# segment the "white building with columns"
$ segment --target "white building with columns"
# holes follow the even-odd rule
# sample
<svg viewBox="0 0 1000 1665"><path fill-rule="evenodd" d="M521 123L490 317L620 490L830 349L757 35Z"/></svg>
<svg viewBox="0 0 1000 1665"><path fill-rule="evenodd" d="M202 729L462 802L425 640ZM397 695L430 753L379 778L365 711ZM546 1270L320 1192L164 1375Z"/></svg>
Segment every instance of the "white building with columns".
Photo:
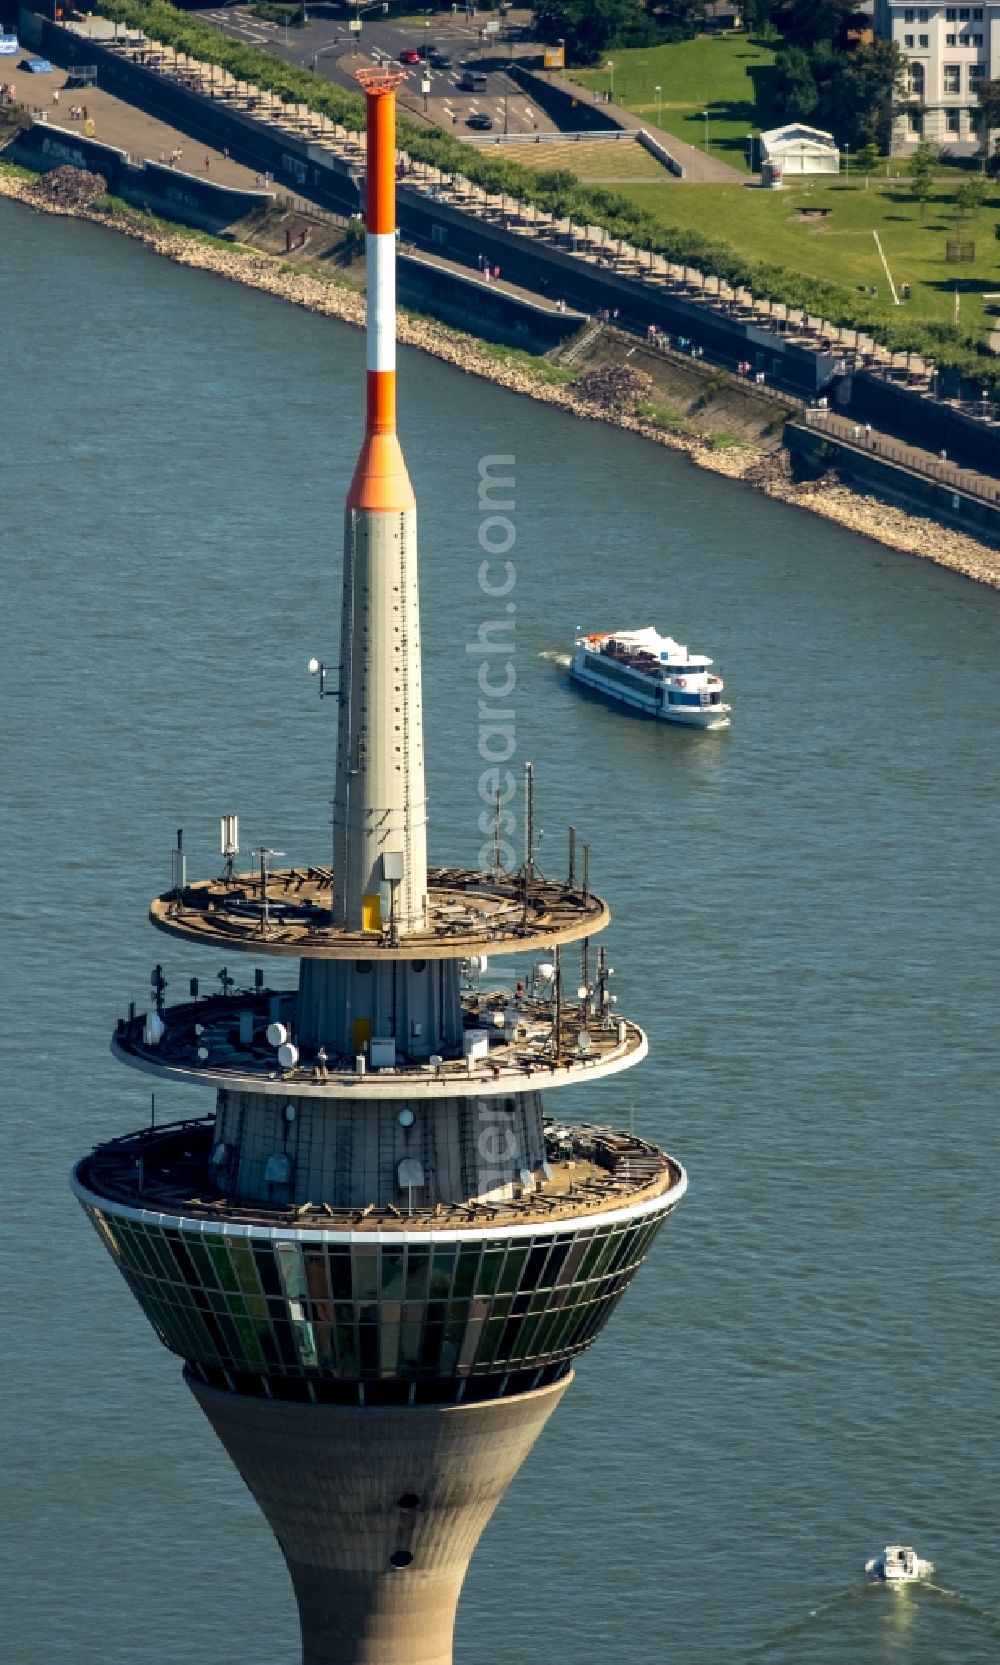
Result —
<svg viewBox="0 0 1000 1665"><path fill-rule="evenodd" d="M1000 74L1000 4L914 5L897 0L875 0L875 31L878 38L895 41L908 64L907 92L914 106L894 123L892 151L904 152L923 140L961 154L971 154L979 145L977 89L981 82Z"/></svg>

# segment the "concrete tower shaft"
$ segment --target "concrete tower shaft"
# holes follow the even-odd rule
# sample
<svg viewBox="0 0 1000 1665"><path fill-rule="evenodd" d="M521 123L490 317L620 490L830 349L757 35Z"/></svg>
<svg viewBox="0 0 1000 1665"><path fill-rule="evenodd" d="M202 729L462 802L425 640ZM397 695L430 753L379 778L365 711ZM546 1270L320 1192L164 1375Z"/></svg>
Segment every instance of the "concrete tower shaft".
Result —
<svg viewBox="0 0 1000 1665"><path fill-rule="evenodd" d="M395 430L395 180L394 104L399 75L370 69L359 74L367 100L367 385L365 437L347 500L345 525L338 747L333 817L334 924L403 936L423 928L427 913L426 803L423 749L416 513L414 497Z"/></svg>
<svg viewBox="0 0 1000 1665"><path fill-rule="evenodd" d="M487 1403L400 1408L299 1405L243 1397L204 1386L189 1372L188 1385L271 1526L291 1574L299 1612L304 1665L451 1665L456 1608L468 1564L482 1531L572 1379L571 1374L544 1388Z"/></svg>

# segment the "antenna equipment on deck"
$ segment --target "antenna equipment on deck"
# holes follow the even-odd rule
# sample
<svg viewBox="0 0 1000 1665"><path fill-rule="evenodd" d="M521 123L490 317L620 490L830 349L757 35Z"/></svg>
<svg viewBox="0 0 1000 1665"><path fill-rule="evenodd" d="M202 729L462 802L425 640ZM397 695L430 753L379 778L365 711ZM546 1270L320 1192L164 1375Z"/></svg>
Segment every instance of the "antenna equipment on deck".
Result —
<svg viewBox="0 0 1000 1665"><path fill-rule="evenodd" d="M234 875L234 859L239 853L239 817L235 813L220 817L220 850L226 864L224 877L230 881Z"/></svg>
<svg viewBox="0 0 1000 1665"><path fill-rule="evenodd" d="M171 854L171 889L174 899L178 901L186 885L186 856L183 849L183 828L178 828L176 834L176 845Z"/></svg>
<svg viewBox="0 0 1000 1665"><path fill-rule="evenodd" d="M339 667L331 667L316 657L312 657L308 662L307 668L310 675L316 675L319 679L319 694L321 698L328 697L339 698L339 688L326 688L326 678L335 670L339 670Z"/></svg>
<svg viewBox="0 0 1000 1665"><path fill-rule="evenodd" d="M524 835L524 860L522 872L522 897L525 922L526 921L531 882L536 876L535 857L544 835L543 831L539 831L536 840L534 818L534 775L533 766L529 761L524 764L525 788Z"/></svg>
<svg viewBox="0 0 1000 1665"><path fill-rule="evenodd" d="M251 852L260 857L260 874L261 914L260 929L262 934L266 935L270 925L269 902L267 891L267 862L270 857L281 857L285 855L285 851L267 847L262 847Z"/></svg>

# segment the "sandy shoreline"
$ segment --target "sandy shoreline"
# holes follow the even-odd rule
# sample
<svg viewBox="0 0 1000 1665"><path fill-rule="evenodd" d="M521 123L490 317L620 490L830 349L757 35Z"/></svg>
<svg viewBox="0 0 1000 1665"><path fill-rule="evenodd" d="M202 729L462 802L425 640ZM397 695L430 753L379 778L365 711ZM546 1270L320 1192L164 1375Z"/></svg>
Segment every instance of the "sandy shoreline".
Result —
<svg viewBox="0 0 1000 1665"><path fill-rule="evenodd" d="M1000 589L1000 553L969 537L831 482L794 484L782 464L783 453L747 448L716 450L707 439L655 429L633 414L611 412L588 402L570 386L547 383L516 362L496 359L484 352L478 340L428 320L399 316L399 340L493 383L560 408L583 419L605 421L686 455L698 466L742 482L781 501L808 510L897 551L930 560L979 583ZM224 248L127 216L51 203L36 195L34 182L0 172L0 196L37 210L85 220L131 237L178 264L207 271L360 328L365 322L365 298L352 290L289 269L282 257L238 247Z"/></svg>

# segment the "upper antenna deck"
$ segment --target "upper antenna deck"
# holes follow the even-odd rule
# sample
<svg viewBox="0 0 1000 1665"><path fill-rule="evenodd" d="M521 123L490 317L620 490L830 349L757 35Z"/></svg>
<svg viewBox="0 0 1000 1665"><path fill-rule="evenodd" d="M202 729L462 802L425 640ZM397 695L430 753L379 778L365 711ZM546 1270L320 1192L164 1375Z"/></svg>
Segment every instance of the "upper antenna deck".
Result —
<svg viewBox="0 0 1000 1665"><path fill-rule="evenodd" d="M354 71L355 78L366 93L394 92L406 79L406 72L385 66L365 66Z"/></svg>

